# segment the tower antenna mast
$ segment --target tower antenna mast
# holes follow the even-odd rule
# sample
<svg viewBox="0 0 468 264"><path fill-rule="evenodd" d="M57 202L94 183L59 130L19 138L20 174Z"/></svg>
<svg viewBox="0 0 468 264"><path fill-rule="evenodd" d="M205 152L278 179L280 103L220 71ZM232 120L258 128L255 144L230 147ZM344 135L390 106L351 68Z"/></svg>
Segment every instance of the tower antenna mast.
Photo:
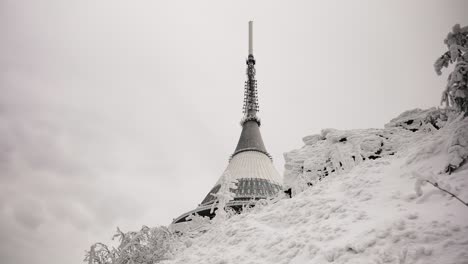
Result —
<svg viewBox="0 0 468 264"><path fill-rule="evenodd" d="M244 116L241 122L242 126L246 121L255 120L260 126L260 120L256 114L259 110L257 88L257 82L255 78L256 71L255 68L255 60L253 54L253 21L249 21L249 53L248 58L246 62L247 66L247 70L246 72L247 76L247 80L245 81L244 98L244 104L243 108Z"/></svg>
<svg viewBox="0 0 468 264"><path fill-rule="evenodd" d="M249 21L249 55L253 55L253 21Z"/></svg>

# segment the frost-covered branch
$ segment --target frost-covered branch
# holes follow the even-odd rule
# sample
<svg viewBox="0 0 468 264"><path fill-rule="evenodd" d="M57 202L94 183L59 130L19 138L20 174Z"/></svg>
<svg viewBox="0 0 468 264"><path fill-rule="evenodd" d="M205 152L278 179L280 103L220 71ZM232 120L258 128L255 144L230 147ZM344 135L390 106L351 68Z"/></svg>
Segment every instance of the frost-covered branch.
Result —
<svg viewBox="0 0 468 264"><path fill-rule="evenodd" d="M423 192L421 186L423 186L426 182L437 188L442 191L457 199L459 201L466 206L468 206L468 203L464 201L456 195L445 188L440 187L439 183L438 183L434 177L434 175L423 176L416 172L413 172L413 174L416 178L417 179L414 186L415 191L417 196L422 196Z"/></svg>
<svg viewBox="0 0 468 264"><path fill-rule="evenodd" d="M436 182L432 182L428 180L423 180L423 181L428 183L442 191L450 195L461 202L463 204L466 206L468 206L468 202L463 201L463 200L451 192L439 186L440 185Z"/></svg>

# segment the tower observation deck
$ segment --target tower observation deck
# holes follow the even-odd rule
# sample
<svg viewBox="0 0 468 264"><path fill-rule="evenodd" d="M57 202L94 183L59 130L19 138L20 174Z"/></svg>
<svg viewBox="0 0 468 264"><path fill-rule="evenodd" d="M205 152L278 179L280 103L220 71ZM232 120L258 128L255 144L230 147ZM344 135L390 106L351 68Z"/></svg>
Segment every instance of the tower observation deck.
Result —
<svg viewBox="0 0 468 264"><path fill-rule="evenodd" d="M225 172L232 180L237 180L237 189L232 191L235 193L235 198L226 205L232 208L238 209L254 200L262 199L274 196L281 190L281 179L279 174L273 165L272 159L270 155L267 151L260 132L260 119L257 115L259 110L255 64L256 63L253 53L253 22L249 21L249 53L246 61L247 67L246 73L247 77L244 88L244 92L243 117L241 121L242 131L236 148L230 159ZM220 190L222 181L222 176L208 193L199 206L195 209L185 213L174 219L173 223L178 223L186 221L186 217L192 214L196 213L202 216L213 216L210 211L212 206L216 199L214 195Z"/></svg>

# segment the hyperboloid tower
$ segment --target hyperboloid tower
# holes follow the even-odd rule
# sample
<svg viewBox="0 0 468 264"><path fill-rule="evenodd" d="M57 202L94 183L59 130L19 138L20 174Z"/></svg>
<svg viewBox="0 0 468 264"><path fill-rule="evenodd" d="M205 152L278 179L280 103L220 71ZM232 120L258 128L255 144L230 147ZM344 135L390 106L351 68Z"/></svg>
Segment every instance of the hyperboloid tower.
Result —
<svg viewBox="0 0 468 264"><path fill-rule="evenodd" d="M273 196L281 190L281 182L279 174L273 165L272 159L265 147L259 128L261 123L257 113L259 111L255 65L255 61L253 53L253 22L249 21L249 54L246 61L247 67L247 79L245 83L243 111L244 115L241 121L242 131L236 148L223 175L237 181L237 189L233 190L235 197L226 205L237 210L244 205L250 204L252 200L264 199ZM202 216L214 216L211 212L211 208L216 199L214 195L220 190L223 179L222 175L219 180L206 196L198 207L193 210L183 214L174 220L173 223L178 223L186 221L186 217L192 214L196 213Z"/></svg>

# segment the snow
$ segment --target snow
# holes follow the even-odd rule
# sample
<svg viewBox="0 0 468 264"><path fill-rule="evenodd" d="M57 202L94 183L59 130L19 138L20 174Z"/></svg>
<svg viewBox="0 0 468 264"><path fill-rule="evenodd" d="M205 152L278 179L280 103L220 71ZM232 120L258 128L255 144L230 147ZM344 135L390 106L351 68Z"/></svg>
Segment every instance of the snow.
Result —
<svg viewBox="0 0 468 264"><path fill-rule="evenodd" d="M410 264L442 263L447 264L468 264L468 203L468 131L468 119L450 110L433 108L425 110L417 109L405 112L385 125L383 129L339 130L326 128L318 135L304 136L304 147L284 154L285 159L284 186L293 190L291 199L282 194L269 200L259 200L254 208L245 208L243 213L235 214L233 210L224 211L218 208L214 219L192 216L191 221L166 227L149 228L144 226L139 232L116 233L121 243L117 249L110 250L103 244L94 244L90 254L97 263L163 263L167 264L188 263L201 263L228 264L241 263L264 264L268 263L299 264L346 263L364 264L369 263ZM226 187L220 197L220 208L232 197L229 190L234 188L227 172L223 178Z"/></svg>
<svg viewBox="0 0 468 264"><path fill-rule="evenodd" d="M468 202L468 166L466 162L468 147L468 118L455 117L445 110L434 109L407 111L394 119L382 129L343 130L325 129L321 134L304 137L304 148L285 153L285 186L293 189L293 198L280 197L274 200L262 202L246 212L215 223L196 236L191 236L173 258L161 263L216 263L220 264L237 263L289 263L293 264L310 263L436 263L457 264L468 263L468 207L430 184L424 184L426 180L437 182L439 186L453 193L463 200ZM450 165L457 166L450 175L445 173L445 168Z"/></svg>

